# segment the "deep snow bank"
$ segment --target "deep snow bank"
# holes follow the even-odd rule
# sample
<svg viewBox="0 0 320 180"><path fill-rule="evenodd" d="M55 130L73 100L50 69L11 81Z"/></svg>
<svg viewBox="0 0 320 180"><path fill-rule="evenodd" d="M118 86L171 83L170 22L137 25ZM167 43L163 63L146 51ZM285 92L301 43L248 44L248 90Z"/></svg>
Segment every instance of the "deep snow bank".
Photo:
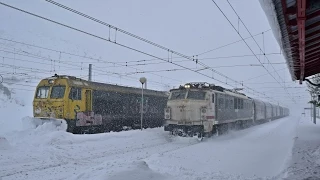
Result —
<svg viewBox="0 0 320 180"><path fill-rule="evenodd" d="M31 91L25 91L17 89L15 85L13 84L2 84L3 89L2 87L0 90L0 115L1 113L0 120L0 135L3 135L10 132L22 130L24 129L23 122L23 118L27 116L32 116L32 104L33 94L35 94Z"/></svg>
<svg viewBox="0 0 320 180"><path fill-rule="evenodd" d="M7 133L3 135L8 140L10 144L15 146L24 145L26 144L32 146L48 145L53 144L58 141L66 141L71 138L72 135L66 132L67 126L66 122L63 120L58 120L62 122L58 127L56 123L48 122L41 125L39 125L41 121L42 120L30 117L24 117L26 118L22 118L21 122L22 124L23 130L12 131ZM38 125L36 128L36 124Z"/></svg>
<svg viewBox="0 0 320 180"><path fill-rule="evenodd" d="M148 164L144 161L137 161L126 163L128 162L122 161L123 162L115 161L110 161L104 163L78 175L70 179L79 180L85 180L89 179L96 180L102 180L106 179L111 180L161 180L168 180L173 178L169 178L169 175L166 175L158 173L149 168Z"/></svg>

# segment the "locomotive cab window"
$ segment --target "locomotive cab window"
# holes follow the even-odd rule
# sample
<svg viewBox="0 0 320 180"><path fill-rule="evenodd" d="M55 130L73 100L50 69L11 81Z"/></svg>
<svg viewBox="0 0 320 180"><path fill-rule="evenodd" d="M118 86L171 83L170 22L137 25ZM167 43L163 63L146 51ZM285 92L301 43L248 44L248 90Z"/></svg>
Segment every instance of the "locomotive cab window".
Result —
<svg viewBox="0 0 320 180"><path fill-rule="evenodd" d="M49 90L50 89L49 86L44 86L40 87L37 89L36 98L42 98L40 99L48 98Z"/></svg>
<svg viewBox="0 0 320 180"><path fill-rule="evenodd" d="M183 91L173 91L171 94L170 100L182 99L186 99L185 98L187 91L185 90L181 90Z"/></svg>
<svg viewBox="0 0 320 180"><path fill-rule="evenodd" d="M187 99L203 100L205 99L206 92L198 91L188 91Z"/></svg>
<svg viewBox="0 0 320 180"><path fill-rule="evenodd" d="M81 100L81 88L78 88L72 87L70 91L69 98L69 99L76 100Z"/></svg>
<svg viewBox="0 0 320 180"><path fill-rule="evenodd" d="M64 97L65 92L65 88L67 87L63 86L53 86L51 92L50 98L56 99L60 99Z"/></svg>

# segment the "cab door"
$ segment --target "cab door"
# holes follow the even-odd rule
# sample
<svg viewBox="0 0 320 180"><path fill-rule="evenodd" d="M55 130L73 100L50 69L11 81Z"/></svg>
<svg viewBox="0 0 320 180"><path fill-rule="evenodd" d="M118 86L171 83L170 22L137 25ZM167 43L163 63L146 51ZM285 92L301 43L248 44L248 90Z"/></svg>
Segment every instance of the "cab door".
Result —
<svg viewBox="0 0 320 180"><path fill-rule="evenodd" d="M82 89L78 87L71 87L69 94L69 110L71 118L71 119L75 119L78 112L83 112L85 109L85 97L83 97L82 93L83 93Z"/></svg>
<svg viewBox="0 0 320 180"><path fill-rule="evenodd" d="M87 89L86 91L85 89L85 111L87 112L92 111L92 91Z"/></svg>

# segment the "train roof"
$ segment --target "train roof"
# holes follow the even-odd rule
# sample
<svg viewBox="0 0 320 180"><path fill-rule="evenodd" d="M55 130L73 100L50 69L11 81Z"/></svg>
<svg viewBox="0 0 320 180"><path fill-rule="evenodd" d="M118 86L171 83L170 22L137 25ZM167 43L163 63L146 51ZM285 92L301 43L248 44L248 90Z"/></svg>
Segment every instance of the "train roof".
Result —
<svg viewBox="0 0 320 180"><path fill-rule="evenodd" d="M82 86L89 87L95 90L103 90L108 91L119 92L128 93L141 94L141 88L140 88L125 86L111 84L98 82L83 80L85 79L78 78L74 76L64 75L59 75L55 74L54 76L46 78L44 79L67 79L71 86ZM160 91L148 89L145 89L143 90L145 95L150 95L157 96L168 97L168 92L164 91Z"/></svg>
<svg viewBox="0 0 320 180"><path fill-rule="evenodd" d="M245 98L250 98L243 93L239 92L235 90L229 89L227 89L223 87L214 85L215 84L211 84L204 82L190 82L192 83L187 83L184 85L179 86L179 88L171 89L170 92L173 91L177 90L190 89L208 90L214 90L223 93L240 97Z"/></svg>

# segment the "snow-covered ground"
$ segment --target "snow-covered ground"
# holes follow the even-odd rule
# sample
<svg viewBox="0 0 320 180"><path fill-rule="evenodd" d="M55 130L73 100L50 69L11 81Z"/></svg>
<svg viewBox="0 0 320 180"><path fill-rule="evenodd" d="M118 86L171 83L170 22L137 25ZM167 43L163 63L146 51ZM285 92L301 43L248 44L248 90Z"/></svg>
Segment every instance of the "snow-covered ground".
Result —
<svg viewBox="0 0 320 180"><path fill-rule="evenodd" d="M17 79L15 77L8 79L2 84L0 84L0 136L5 133L15 131L19 131L24 129L23 119L27 116L32 116L32 103L34 92L32 91L27 91L21 88L20 84L22 84L24 80L22 79ZM32 83L27 83L24 85L33 85L35 90L36 84ZM6 91L3 91L2 88L6 88Z"/></svg>
<svg viewBox="0 0 320 180"><path fill-rule="evenodd" d="M310 117L307 117L300 120L298 129L297 134L295 138L295 144L293 150L292 157L290 162L290 166L286 170L286 179L291 180L309 179L310 180L320 180L320 119L318 119L316 125L311 122Z"/></svg>
<svg viewBox="0 0 320 180"><path fill-rule="evenodd" d="M13 179L100 179L121 180L132 179L136 180L147 179L157 180L168 179L180 180L221 179L277 179L295 177L303 165L302 171L310 176L318 176L319 170L320 156L319 146L320 127L311 123L309 118L291 117L281 119L240 131L234 131L222 136L209 138L202 142L192 138L186 138L170 137L162 128L128 131L124 132L89 135L75 135L64 132L62 128L58 129L50 124L46 124L36 129L27 129L4 134L8 142L0 151L0 175L3 180ZM296 153L302 153L305 161L296 158ZM314 162L308 164L309 170L302 162L306 163L310 160Z"/></svg>

